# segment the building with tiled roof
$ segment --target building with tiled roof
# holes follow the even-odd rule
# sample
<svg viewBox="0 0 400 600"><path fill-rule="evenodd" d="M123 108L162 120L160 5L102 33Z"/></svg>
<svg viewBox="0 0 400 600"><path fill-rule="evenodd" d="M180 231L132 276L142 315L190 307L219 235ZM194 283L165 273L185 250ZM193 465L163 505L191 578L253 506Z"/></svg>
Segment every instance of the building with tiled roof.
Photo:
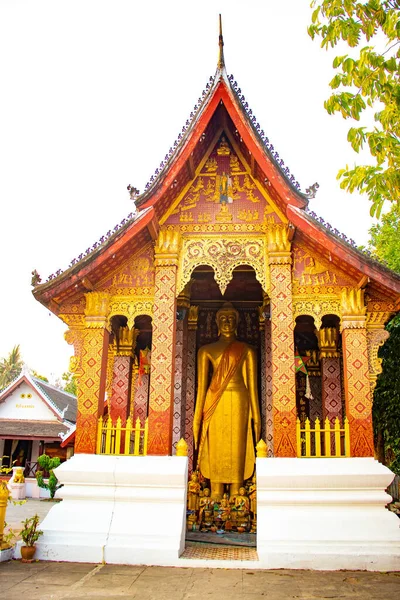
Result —
<svg viewBox="0 0 400 600"><path fill-rule="evenodd" d="M33 377L24 366L20 375L8 386L0 392L0 456L4 456L3 465L20 465L26 468L26 473L31 475L35 472L37 459L40 454L46 453L52 456L58 456L63 460L72 453L60 447L64 437L68 436L76 421L77 401L75 396L57 388L39 378Z"/></svg>

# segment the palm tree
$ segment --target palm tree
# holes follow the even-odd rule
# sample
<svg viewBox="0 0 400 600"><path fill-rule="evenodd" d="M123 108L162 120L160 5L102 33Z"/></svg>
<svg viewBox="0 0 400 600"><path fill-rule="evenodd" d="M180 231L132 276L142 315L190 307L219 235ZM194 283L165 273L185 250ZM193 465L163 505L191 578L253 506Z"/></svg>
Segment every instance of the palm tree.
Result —
<svg viewBox="0 0 400 600"><path fill-rule="evenodd" d="M18 344L12 349L7 358L3 358L0 362L0 390L8 385L18 376L22 369L23 363L20 353L20 345Z"/></svg>

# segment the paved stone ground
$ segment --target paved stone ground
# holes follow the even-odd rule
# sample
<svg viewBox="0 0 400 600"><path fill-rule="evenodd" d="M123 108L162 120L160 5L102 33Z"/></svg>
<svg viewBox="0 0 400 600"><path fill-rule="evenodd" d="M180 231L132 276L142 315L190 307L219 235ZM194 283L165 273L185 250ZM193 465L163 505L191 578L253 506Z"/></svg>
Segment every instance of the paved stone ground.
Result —
<svg viewBox="0 0 400 600"><path fill-rule="evenodd" d="M9 503L6 512L6 519L7 525L17 532L22 529L21 521L27 518L29 518L38 513L41 522L45 517L50 509L54 506L54 502L31 499L27 499L25 503L20 505L18 504Z"/></svg>
<svg viewBox="0 0 400 600"><path fill-rule="evenodd" d="M52 563L40 562L23 565L19 560L0 564L0 597L5 600L11 600L24 598L46 600L102 599L179 600L284 600L293 599L302 600L321 599L397 600L400 596L400 573L394 574L359 572L324 572L276 570L270 571L233 570L101 565L92 565L72 563Z"/></svg>
<svg viewBox="0 0 400 600"><path fill-rule="evenodd" d="M181 600L291 600L357 599L368 600L398 600L400 596L400 573L382 573L339 571L335 572L275 570L271 571L233 570L104 565L73 563L36 562L24 565L20 560L0 564L0 600L11 600L25 598L32 600L49 600L100 599ZM29 500L22 506L8 505L7 520L14 529L19 529L20 521L37 513L43 519L54 503Z"/></svg>

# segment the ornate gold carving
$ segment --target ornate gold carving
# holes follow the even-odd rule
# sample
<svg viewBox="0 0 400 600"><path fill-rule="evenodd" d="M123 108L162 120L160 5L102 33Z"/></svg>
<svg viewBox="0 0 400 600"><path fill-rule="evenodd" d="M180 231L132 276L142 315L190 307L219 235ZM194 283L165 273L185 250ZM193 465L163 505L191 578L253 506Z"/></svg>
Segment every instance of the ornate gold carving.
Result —
<svg viewBox="0 0 400 600"><path fill-rule="evenodd" d="M268 290L267 279L267 273L265 264L266 242L265 237L252 237L238 236L220 239L213 236L206 236L201 238L184 238L182 248L179 267L177 292L181 291L190 279L193 271L197 266L204 265L210 266L214 269L215 279L223 295L228 284L232 278L233 270L239 265L248 265L254 268L257 278L264 290Z"/></svg>
<svg viewBox="0 0 400 600"><path fill-rule="evenodd" d="M378 329L378 330L382 329L393 313L393 311L386 310L388 311L376 312L367 312L367 318L366 325L367 329Z"/></svg>
<svg viewBox="0 0 400 600"><path fill-rule="evenodd" d="M71 329L82 329L86 326L85 322L85 318L84 314L75 314L65 313L61 313L57 316ZM65 338L68 344L70 342Z"/></svg>
<svg viewBox="0 0 400 600"><path fill-rule="evenodd" d="M321 327L323 315L332 314L339 316L341 316L341 304L339 299L333 298L315 298L315 296L304 297L293 299L293 315L294 319L301 315L308 315L314 317L315 328L320 329Z"/></svg>
<svg viewBox="0 0 400 600"><path fill-rule="evenodd" d="M217 154L220 156L229 156L231 152L231 151L229 147L225 138L222 138L221 142L218 149L217 150Z"/></svg>
<svg viewBox="0 0 400 600"><path fill-rule="evenodd" d="M275 223L274 217L269 217L267 221L268 227L267 233L268 243L268 251L270 255L279 254L285 254L290 253L291 240L290 239L291 232L288 225L283 223Z"/></svg>
<svg viewBox="0 0 400 600"><path fill-rule="evenodd" d="M249 222L256 221L259 219L259 213L256 209L253 211L250 209L243 209L238 211L238 219L241 220Z"/></svg>
<svg viewBox="0 0 400 600"><path fill-rule="evenodd" d="M64 338L68 344L74 346L74 356L71 356L69 362L69 371L78 377L82 374L80 369L81 361L81 356L83 344L85 325L83 315L82 318L75 326L70 325L70 329L64 332Z"/></svg>
<svg viewBox="0 0 400 600"><path fill-rule="evenodd" d="M378 375L382 372L382 359L378 357L378 353L379 349L389 337L389 333L383 329L372 328L367 330L368 358L369 374L371 389L371 394L374 391Z"/></svg>
<svg viewBox="0 0 400 600"><path fill-rule="evenodd" d="M229 222L233 220L233 216L231 212L230 212L226 203L222 203L224 204L221 204L220 210L215 216L216 221L223 222Z"/></svg>
<svg viewBox="0 0 400 600"><path fill-rule="evenodd" d="M126 327L119 327L117 337L117 354L121 356L129 356L133 357L133 354L136 344L137 337L139 333L139 330L134 328L130 329L127 325Z"/></svg>
<svg viewBox="0 0 400 600"><path fill-rule="evenodd" d="M140 315L146 315L153 316L153 297L138 297L134 298L121 296L122 297L114 296L111 298L108 319L110 323L112 317L116 315L121 315L127 317L127 324L130 329L133 327L135 318Z"/></svg>
<svg viewBox="0 0 400 600"><path fill-rule="evenodd" d="M189 309L190 307L190 300L191 290L192 280L189 281L189 282L182 291L179 295L177 299L177 306L180 308L184 308Z"/></svg>
<svg viewBox="0 0 400 600"><path fill-rule="evenodd" d="M188 224L167 224L167 231L179 231L182 233L204 233L208 234L217 233L234 233L238 234L247 232L252 233L267 232L268 228L266 223L253 222L251 223L239 223L235 222L225 223L210 223L211 217L209 213L203 212L198 217L198 223Z"/></svg>
<svg viewBox="0 0 400 600"><path fill-rule="evenodd" d="M104 328L106 324L109 306L110 297L108 293L104 292L90 292L85 294L86 300L86 306L85 310L86 324L86 328Z"/></svg>
<svg viewBox="0 0 400 600"><path fill-rule="evenodd" d="M199 307L194 305L191 305L189 309L188 322L188 326L189 330L195 330L197 329L198 315Z"/></svg>
<svg viewBox="0 0 400 600"><path fill-rule="evenodd" d="M176 265L181 245L181 239L179 231L161 230L155 246L155 266L165 266Z"/></svg>
<svg viewBox="0 0 400 600"><path fill-rule="evenodd" d="M318 334L319 340L320 354L320 358L336 358L340 356L337 350L337 332L336 328L333 328L321 328Z"/></svg>
<svg viewBox="0 0 400 600"><path fill-rule="evenodd" d="M204 169L207 174L211 174L216 172L218 167L218 166L217 162L215 158L209 158L206 162L204 166Z"/></svg>
<svg viewBox="0 0 400 600"><path fill-rule="evenodd" d="M366 307L364 301L364 290L353 288L343 288L341 298L342 320L341 329L365 328L366 320L365 314L366 312Z"/></svg>

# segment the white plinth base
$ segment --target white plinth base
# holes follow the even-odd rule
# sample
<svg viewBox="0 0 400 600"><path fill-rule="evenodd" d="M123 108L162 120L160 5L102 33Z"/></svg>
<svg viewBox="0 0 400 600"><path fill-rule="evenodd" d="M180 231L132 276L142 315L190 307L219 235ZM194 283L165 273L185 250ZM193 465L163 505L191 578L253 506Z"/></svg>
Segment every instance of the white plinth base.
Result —
<svg viewBox="0 0 400 600"><path fill-rule="evenodd" d="M47 560L124 564L175 565L184 548L186 515L187 457L123 457L77 454L54 471L64 486L56 494L64 500L51 509L41 525L44 535L38 540L36 558Z"/></svg>
<svg viewBox="0 0 400 600"><path fill-rule="evenodd" d="M257 524L257 547L260 563L267 568L327 569L400 570L400 519L384 507L391 499L385 490L393 479L391 471L371 458L325 459L303 459L275 458L271 459L257 459L257 499L258 503Z"/></svg>
<svg viewBox="0 0 400 600"><path fill-rule="evenodd" d="M122 457L87 455L76 455L56 469L57 476L64 485L56 494L64 500L52 508L41 525L45 533L38 541L36 558L44 560L193 567L263 569L287 568L335 570L339 569L387 571L400 570L400 519L384 507L391 499L385 491L394 475L385 467L371 458L327 459L257 459L257 541L258 561L236 561L188 559L180 558L185 542L187 459L182 457Z"/></svg>

